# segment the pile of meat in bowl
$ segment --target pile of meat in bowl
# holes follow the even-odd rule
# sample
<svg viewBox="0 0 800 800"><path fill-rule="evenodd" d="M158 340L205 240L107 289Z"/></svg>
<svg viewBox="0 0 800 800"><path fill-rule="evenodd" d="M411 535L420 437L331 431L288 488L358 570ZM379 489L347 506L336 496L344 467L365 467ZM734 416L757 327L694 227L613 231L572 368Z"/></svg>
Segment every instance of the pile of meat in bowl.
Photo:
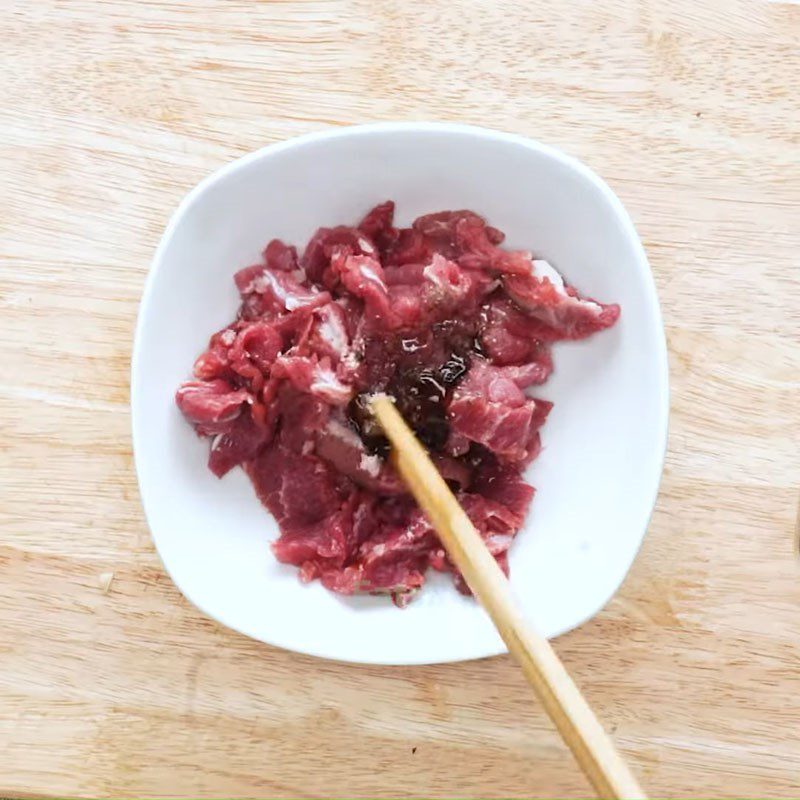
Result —
<svg viewBox="0 0 800 800"><path fill-rule="evenodd" d="M581 297L550 265L527 252L502 249L503 233L471 211L446 211L419 217L410 228L395 228L393 202L374 207L358 225L318 229L300 256L295 248L275 239L266 246L262 262L241 270L233 276L242 299L236 319L216 334L194 364L194 378L176 391L177 406L199 434L212 440L208 466L219 477L238 465L246 471L260 500L278 521L282 534L271 546L277 560L298 567L302 581L318 579L334 593L389 593L397 605L405 605L423 585L428 568L453 573L457 588L468 591L427 521L387 459L388 444L367 408L371 394L386 392L418 435L500 565L507 571L507 553L535 494L520 473L540 453L540 430L552 406L529 392L546 381L553 368L550 345L557 340L584 338L615 323L620 308Z"/></svg>

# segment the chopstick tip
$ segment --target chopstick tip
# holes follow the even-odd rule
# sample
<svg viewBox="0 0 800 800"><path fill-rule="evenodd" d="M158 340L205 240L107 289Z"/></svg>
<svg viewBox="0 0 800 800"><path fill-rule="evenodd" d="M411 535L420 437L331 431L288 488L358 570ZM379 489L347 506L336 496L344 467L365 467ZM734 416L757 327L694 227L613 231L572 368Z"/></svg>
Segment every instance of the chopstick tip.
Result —
<svg viewBox="0 0 800 800"><path fill-rule="evenodd" d="M392 396L384 392L377 392L372 394L368 398L368 405L375 414L376 410L379 406L389 403L393 405L395 404L395 398Z"/></svg>

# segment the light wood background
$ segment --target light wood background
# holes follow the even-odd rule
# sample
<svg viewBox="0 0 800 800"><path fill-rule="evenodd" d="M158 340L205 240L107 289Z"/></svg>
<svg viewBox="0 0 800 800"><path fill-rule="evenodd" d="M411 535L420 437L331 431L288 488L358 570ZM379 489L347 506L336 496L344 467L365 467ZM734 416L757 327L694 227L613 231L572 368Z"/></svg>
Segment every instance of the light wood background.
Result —
<svg viewBox="0 0 800 800"><path fill-rule="evenodd" d="M129 360L135 315L149 261L169 214L189 188L215 167L266 143L334 125L393 119L454 119L520 132L561 147L592 165L622 197L642 236L656 276L668 333L672 386L671 434L661 496L643 549L620 593L598 617L555 645L652 796L797 796L800 791L800 571L794 541L800 458L800 4L722 0L639 0L511 2L483 0L217 0L5 0L0 9L0 428L0 794L136 796L581 796L590 791L509 658L417 669L346 666L294 655L245 639L204 618L184 600L163 572L141 514L129 442Z"/></svg>

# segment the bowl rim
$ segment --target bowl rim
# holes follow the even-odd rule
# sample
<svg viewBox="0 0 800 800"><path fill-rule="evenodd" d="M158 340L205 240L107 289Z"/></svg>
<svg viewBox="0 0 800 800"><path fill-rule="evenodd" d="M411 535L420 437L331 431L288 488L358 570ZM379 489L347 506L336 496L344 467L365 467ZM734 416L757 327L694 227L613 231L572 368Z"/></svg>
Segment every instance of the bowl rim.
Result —
<svg viewBox="0 0 800 800"><path fill-rule="evenodd" d="M551 639L580 627L599 613L621 588L647 534L657 502L668 445L670 399L669 364L665 330L653 274L641 240L625 207L615 193L597 173L581 161L556 147L522 135L470 124L433 121L404 122L380 122L339 127L303 134L266 145L222 165L200 180L182 199L172 214L161 236L148 270L137 314L131 360L130 384L131 436L135 471L144 517L157 553L164 569L180 592L204 615L241 634L274 647L339 662L395 666L461 662L496 656L508 652L502 641L495 647L464 648L463 652L446 657L421 655L388 661L379 657L351 659L330 651L325 647L303 646L251 633L224 615L210 610L179 583L163 556L152 523L147 500L143 491L142 466L136 455L136 441L143 435L142 422L136 412L135 399L139 393L142 353L142 333L154 290L156 275L162 267L166 250L180 222L190 211L201 195L229 176L246 169L255 162L304 145L333 140L383 134L416 133L456 134L521 146L560 163L594 185L614 211L635 254L638 266L645 275L646 292L650 306L648 315L661 335L657 339L657 356L662 388L658 417L660 433L657 457L658 470L649 489L649 512L636 548L632 549L621 580L592 612L551 634Z"/></svg>

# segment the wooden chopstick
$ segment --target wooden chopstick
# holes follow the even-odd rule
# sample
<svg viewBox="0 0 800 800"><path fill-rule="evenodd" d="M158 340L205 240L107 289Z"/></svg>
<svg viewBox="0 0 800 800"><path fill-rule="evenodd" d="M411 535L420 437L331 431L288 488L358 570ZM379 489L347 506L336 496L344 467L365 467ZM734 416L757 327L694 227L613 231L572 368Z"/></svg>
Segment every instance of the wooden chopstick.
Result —
<svg viewBox="0 0 800 800"><path fill-rule="evenodd" d="M380 394L372 400L372 409L393 447L392 455L396 467L420 506L430 519L450 557L479 601L486 610L556 727L599 796L606 798L646 798L644 793L547 640L533 629L522 615L511 594L509 582L422 446L388 397Z"/></svg>

